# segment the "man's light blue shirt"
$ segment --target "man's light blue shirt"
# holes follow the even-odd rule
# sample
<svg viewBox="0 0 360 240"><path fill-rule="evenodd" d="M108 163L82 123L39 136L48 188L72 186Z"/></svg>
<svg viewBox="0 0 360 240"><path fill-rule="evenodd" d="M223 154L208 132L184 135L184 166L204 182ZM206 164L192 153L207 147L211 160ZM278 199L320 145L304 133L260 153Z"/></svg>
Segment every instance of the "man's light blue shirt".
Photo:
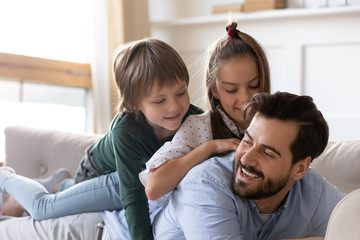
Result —
<svg viewBox="0 0 360 240"><path fill-rule="evenodd" d="M225 156L212 158L193 168L185 177L173 192L169 203L163 210L153 213L153 232L156 239L232 239L259 240L268 239L299 238L325 235L328 220L333 209L343 196L343 194L312 169L308 170L303 179L296 181L284 202L270 217L264 224L256 206L253 201L241 198L232 193L230 183L233 177L233 162L235 154L234 152Z"/></svg>

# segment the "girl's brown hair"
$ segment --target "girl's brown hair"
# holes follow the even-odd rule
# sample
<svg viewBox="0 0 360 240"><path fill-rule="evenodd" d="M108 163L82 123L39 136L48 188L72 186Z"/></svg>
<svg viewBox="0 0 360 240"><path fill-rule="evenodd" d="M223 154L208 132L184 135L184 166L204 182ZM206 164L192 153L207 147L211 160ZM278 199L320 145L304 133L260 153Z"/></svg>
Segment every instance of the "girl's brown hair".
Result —
<svg viewBox="0 0 360 240"><path fill-rule="evenodd" d="M238 30L237 30L237 22L232 22L226 26L227 36L219 40L213 45L208 54L206 76L207 97L212 113L211 120L214 139L221 138L228 138L233 136L230 131L223 122L221 117L216 108L220 104L219 100L214 97L211 90L216 86L216 80L219 69L227 62L232 59L241 56L248 56L252 58L256 64L258 69L260 82L259 87L260 91L270 93L270 73L268 61L265 52L262 47L254 38L247 34Z"/></svg>

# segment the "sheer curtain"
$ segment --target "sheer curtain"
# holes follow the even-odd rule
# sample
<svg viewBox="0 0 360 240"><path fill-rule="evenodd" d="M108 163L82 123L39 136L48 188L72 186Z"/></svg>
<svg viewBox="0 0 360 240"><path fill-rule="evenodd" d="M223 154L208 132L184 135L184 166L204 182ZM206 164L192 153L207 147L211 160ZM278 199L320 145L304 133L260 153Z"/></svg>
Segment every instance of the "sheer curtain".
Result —
<svg viewBox="0 0 360 240"><path fill-rule="evenodd" d="M111 70L113 55L116 48L122 44L149 36L150 33L148 7L147 0L112 0L102 1L92 0L93 7L92 30L93 41L92 44L93 54L91 58L94 98L96 131L99 133L106 133L113 116L117 113L118 95L117 89L112 77Z"/></svg>
<svg viewBox="0 0 360 240"><path fill-rule="evenodd" d="M148 7L148 0L107 0L108 4L108 26L109 48L109 52L111 57L116 48L122 44L127 42L144 38L150 36L149 18ZM112 111L112 116L116 115L118 99L117 90L114 84L111 84L111 91L110 91ZM110 57L110 63L113 61ZM113 80L110 81L113 83Z"/></svg>
<svg viewBox="0 0 360 240"><path fill-rule="evenodd" d="M90 33L89 38L91 39L90 48L90 58L93 86L93 95L95 115L95 132L103 134L107 132L110 123L112 119L112 110L110 98L110 73L111 69L110 67L111 55L109 54L108 21L108 8L107 1L89 0L92 3L90 23Z"/></svg>

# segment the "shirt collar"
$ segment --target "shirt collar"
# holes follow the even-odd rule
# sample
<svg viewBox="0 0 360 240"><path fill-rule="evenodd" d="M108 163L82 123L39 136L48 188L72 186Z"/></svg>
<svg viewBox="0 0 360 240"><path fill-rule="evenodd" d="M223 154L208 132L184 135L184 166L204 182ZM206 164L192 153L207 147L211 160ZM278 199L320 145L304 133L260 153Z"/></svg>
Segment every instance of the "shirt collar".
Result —
<svg viewBox="0 0 360 240"><path fill-rule="evenodd" d="M288 194L287 194L282 202L278 208L271 214L275 215L274 214L276 215L279 214L288 206L289 202L289 196L291 193L291 188ZM254 202L255 201L249 200L248 200L251 207L252 211L258 214L260 214L259 210Z"/></svg>
<svg viewBox="0 0 360 240"><path fill-rule="evenodd" d="M225 112L222 108L220 104L219 103L216 107L216 109L219 113L222 119L230 131L234 134L239 138L243 138L242 137L244 134L244 130L239 128L236 124Z"/></svg>

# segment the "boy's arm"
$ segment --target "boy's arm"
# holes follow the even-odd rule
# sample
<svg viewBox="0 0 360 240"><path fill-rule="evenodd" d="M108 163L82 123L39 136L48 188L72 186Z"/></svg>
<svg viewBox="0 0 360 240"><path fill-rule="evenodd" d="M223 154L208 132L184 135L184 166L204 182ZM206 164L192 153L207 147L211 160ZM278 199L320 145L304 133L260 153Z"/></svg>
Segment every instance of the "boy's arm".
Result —
<svg viewBox="0 0 360 240"><path fill-rule="evenodd" d="M153 239L151 224L149 215L148 200L146 196L144 187L139 180L138 175L142 168L142 160L141 162L142 155L132 142L131 137L123 137L117 144L117 169L119 177L119 188L121 201L125 210L125 215L129 230L130 235L132 239L140 240L145 239L143 240ZM123 150L127 148L127 152Z"/></svg>

